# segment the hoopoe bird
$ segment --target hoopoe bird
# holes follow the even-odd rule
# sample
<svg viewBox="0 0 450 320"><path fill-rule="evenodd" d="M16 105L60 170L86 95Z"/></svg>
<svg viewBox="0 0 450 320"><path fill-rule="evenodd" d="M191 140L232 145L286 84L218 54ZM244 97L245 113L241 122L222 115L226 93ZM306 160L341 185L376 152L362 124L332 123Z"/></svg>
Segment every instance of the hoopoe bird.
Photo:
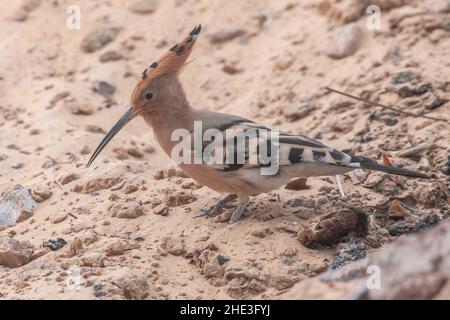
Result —
<svg viewBox="0 0 450 320"><path fill-rule="evenodd" d="M228 147L220 157L233 160L219 163L204 160L200 162L194 163L188 161L177 164L182 170L199 183L227 196L210 207L203 209L203 215L208 216L218 213L225 208L229 208L228 203L238 198L239 202L229 221L231 223L237 222L245 210L251 196L269 192L287 183L291 178L331 175L339 175L359 168L382 171L388 173L411 177L428 178L425 174L402 168L383 165L367 158L346 153L305 136L280 132L273 144L269 138L261 139L267 146L276 145L277 158L269 160L276 163L278 170L273 174L262 174L261 169L274 164L260 161L249 162L250 156L258 152L262 144L246 143L242 155L244 161L236 161L239 155L236 148L227 154ZM142 76L132 92L129 107L105 136L93 153L86 167L88 167L117 133L128 123L137 116L142 116L147 124L151 126L158 142L168 157L173 157L173 152L179 142L173 139L173 132L181 129L193 135L196 123L201 123L201 135L212 129L216 133L223 133L228 144L235 145L237 138L229 133L239 130L245 133L251 130L257 134L253 137L261 138L263 131L273 133L275 130L241 117L223 113L197 110L191 107L178 76L191 52L201 30L201 24L193 29L183 41L178 43L143 71ZM203 142L200 149L203 150L213 142ZM199 152L192 147L192 154ZM219 145L225 145L223 140Z"/></svg>

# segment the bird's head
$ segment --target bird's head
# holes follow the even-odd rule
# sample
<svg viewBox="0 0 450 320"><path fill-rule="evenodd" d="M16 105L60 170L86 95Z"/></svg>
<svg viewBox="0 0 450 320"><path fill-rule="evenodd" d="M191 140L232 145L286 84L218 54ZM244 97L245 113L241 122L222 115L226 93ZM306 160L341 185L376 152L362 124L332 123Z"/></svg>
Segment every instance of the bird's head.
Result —
<svg viewBox="0 0 450 320"><path fill-rule="evenodd" d="M185 100L184 92L178 80L178 75L190 54L197 38L201 30L201 25L197 25L184 40L178 43L158 59L150 64L142 73L141 78L133 90L130 99L130 106L109 131L97 147L87 164L88 168L104 148L121 129L134 118L139 115L147 116L158 111L166 105L180 103Z"/></svg>

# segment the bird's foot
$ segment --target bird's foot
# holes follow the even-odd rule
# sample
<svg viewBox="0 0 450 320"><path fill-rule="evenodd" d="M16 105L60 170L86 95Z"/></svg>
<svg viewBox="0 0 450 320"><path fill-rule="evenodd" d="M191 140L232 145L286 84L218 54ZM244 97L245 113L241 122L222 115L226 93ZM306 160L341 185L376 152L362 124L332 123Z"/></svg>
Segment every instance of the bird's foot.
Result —
<svg viewBox="0 0 450 320"><path fill-rule="evenodd" d="M236 209L233 213L229 221L229 224L232 224L238 221L242 215L245 211L248 203L246 202L244 203L240 203Z"/></svg>
<svg viewBox="0 0 450 320"><path fill-rule="evenodd" d="M202 213L200 215L196 216L195 217L195 218L204 216L207 218L215 215L219 213L220 213L221 210L231 208L234 206L229 206L228 203L236 199L238 195L234 194L229 194L216 202L215 204L209 207L201 209Z"/></svg>

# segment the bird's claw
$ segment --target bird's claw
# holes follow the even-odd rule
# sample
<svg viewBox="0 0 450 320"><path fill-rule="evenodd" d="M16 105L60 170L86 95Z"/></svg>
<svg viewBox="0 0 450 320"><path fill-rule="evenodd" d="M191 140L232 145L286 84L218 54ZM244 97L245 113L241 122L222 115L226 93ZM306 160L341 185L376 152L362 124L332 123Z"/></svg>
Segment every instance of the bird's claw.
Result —
<svg viewBox="0 0 450 320"><path fill-rule="evenodd" d="M230 194L219 200L213 205L209 207L206 208L202 208L201 211L202 213L196 216L195 217L195 218L202 217L204 217L203 216L207 218L215 215L219 213L220 213L221 210L236 207L232 205L228 205L228 203L236 199L238 195L232 194Z"/></svg>

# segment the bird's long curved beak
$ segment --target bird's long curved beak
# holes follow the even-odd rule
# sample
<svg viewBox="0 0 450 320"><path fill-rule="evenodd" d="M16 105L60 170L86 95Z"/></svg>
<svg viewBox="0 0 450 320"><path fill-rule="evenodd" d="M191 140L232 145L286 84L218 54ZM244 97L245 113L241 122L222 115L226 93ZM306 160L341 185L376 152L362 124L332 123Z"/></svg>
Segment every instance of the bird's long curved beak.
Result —
<svg viewBox="0 0 450 320"><path fill-rule="evenodd" d="M129 122L139 114L138 110L129 107L125 112L114 125L105 136L99 144L93 153L86 166L89 167L100 153L105 147L120 130Z"/></svg>

